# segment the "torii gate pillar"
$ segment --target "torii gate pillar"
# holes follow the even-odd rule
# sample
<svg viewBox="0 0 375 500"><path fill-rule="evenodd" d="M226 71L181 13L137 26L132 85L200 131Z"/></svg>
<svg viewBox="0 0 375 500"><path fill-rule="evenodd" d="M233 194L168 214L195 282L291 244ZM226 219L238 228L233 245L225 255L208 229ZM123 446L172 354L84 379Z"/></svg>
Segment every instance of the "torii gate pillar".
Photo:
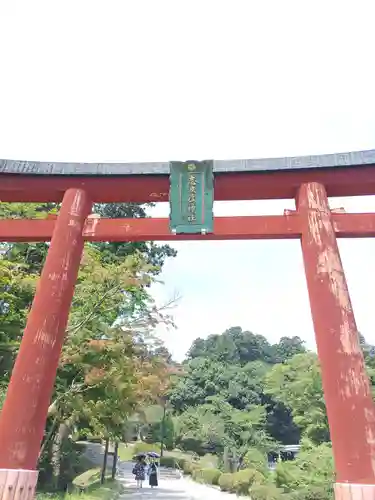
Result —
<svg viewBox="0 0 375 500"><path fill-rule="evenodd" d="M84 241L82 233L86 218L90 212L92 204L85 191L78 189L70 189L65 193L52 238L51 243L35 296L14 368L3 408L0 415L0 499L28 500L33 498L38 475L36 468L61 350L63 342L72 298L83 249Z"/></svg>
<svg viewBox="0 0 375 500"><path fill-rule="evenodd" d="M364 361L353 311L339 251L325 187L321 184L313 182L302 185L298 194L297 205L303 226L301 240L307 283L318 352L322 373L323 386L333 450L336 473L335 496L337 500L375 500L375 410L368 378L366 374Z"/></svg>

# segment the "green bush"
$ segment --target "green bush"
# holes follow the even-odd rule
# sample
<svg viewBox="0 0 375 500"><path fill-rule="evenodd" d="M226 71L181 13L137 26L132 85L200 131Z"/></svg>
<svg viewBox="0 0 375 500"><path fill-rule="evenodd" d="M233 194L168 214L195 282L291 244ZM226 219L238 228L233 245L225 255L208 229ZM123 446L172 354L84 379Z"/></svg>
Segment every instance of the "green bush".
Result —
<svg viewBox="0 0 375 500"><path fill-rule="evenodd" d="M240 495L248 495L249 489L253 484L260 484L264 483L264 476L256 470L252 469L243 469L233 474L233 489L232 491Z"/></svg>
<svg viewBox="0 0 375 500"><path fill-rule="evenodd" d="M253 485L259 485L265 483L265 478L262 474L257 471L253 469L244 469L234 473L227 473L219 475L218 483L222 491L225 491L233 493L237 493L239 495L248 495L250 487Z"/></svg>
<svg viewBox="0 0 375 500"><path fill-rule="evenodd" d="M312 487L307 487L299 489L288 494L288 500L333 500L334 496L333 492L333 488L326 487L322 486L310 486Z"/></svg>
<svg viewBox="0 0 375 500"><path fill-rule="evenodd" d="M192 461L181 457L170 455L166 456L160 457L160 465L167 467L176 468L180 469L183 473L187 475L191 475L196 468L198 468L198 464L193 463Z"/></svg>
<svg viewBox="0 0 375 500"><path fill-rule="evenodd" d="M217 469L211 468L198 468L193 471L192 476L194 480L201 483L213 485L218 485L219 479L221 475L221 471Z"/></svg>
<svg viewBox="0 0 375 500"><path fill-rule="evenodd" d="M277 488L274 484L271 483L267 484L253 484L250 488L248 493L252 500L280 500L284 497L282 488Z"/></svg>
<svg viewBox="0 0 375 500"><path fill-rule="evenodd" d="M218 483L221 490L227 492L233 492L234 488L234 474L230 473L223 473L219 478Z"/></svg>
<svg viewBox="0 0 375 500"><path fill-rule="evenodd" d="M329 492L334 482L334 471L332 451L330 444L324 443L318 446L309 446L309 443L303 441L303 447L294 460L279 463L276 468L274 478L277 486L289 492L293 492L303 490L306 492L316 489L317 495L322 495L324 491Z"/></svg>
<svg viewBox="0 0 375 500"><path fill-rule="evenodd" d="M191 475L196 466L192 461L187 459L169 454L168 456L164 456L160 458L160 465L165 467L178 468L184 472L184 474Z"/></svg>
<svg viewBox="0 0 375 500"><path fill-rule="evenodd" d="M250 448L244 457L244 463L247 468L256 470L261 473L265 476L268 475L268 467L266 454L261 452L255 448Z"/></svg>
<svg viewBox="0 0 375 500"><path fill-rule="evenodd" d="M60 452L60 474L58 478L54 478L52 462L51 450L47 447L41 457L39 464L39 468L38 489L50 491L64 491L66 487L70 484L76 476L93 467L93 464L83 453L86 447L86 444L79 444L74 442L70 439L64 439L61 445Z"/></svg>
<svg viewBox="0 0 375 500"><path fill-rule="evenodd" d="M192 458L182 457L169 453L168 455L160 458L160 465L165 467L178 468L186 475L190 475L197 481L208 484L218 484L218 479L221 473L215 466L210 465L215 462L211 456L205 457L205 460L194 461L193 456ZM143 450L139 452L147 452Z"/></svg>
<svg viewBox="0 0 375 500"><path fill-rule="evenodd" d="M194 471L195 470L199 468L199 465L188 460L182 459L181 459L177 462L179 466L183 471L185 475L192 475Z"/></svg>
<svg viewBox="0 0 375 500"><path fill-rule="evenodd" d="M178 460L177 460L172 456L164 456L160 458L160 465L166 467L171 468L175 468L176 466L176 461L178 464Z"/></svg>
<svg viewBox="0 0 375 500"><path fill-rule="evenodd" d="M200 467L203 469L217 469L219 464L219 460L217 456L211 454L207 454L202 457L199 460Z"/></svg>

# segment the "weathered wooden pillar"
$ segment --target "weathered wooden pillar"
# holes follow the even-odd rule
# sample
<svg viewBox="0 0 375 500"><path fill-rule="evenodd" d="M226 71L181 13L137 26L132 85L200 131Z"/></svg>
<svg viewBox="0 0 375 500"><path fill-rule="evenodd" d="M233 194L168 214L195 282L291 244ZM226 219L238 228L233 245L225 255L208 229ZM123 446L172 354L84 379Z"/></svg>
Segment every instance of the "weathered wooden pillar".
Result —
<svg viewBox="0 0 375 500"><path fill-rule="evenodd" d="M359 337L338 247L327 196L324 186L313 182L301 186L297 198L297 207L301 218L302 228L301 242L311 308L318 352L322 373L323 386L333 450L336 474L335 495L337 500L375 500L375 411L368 378L366 374L363 355L359 343Z"/></svg>
<svg viewBox="0 0 375 500"><path fill-rule="evenodd" d="M91 203L86 192L79 189L70 189L65 193L60 211L56 223L46 261L40 278L19 351L13 370L6 398L0 417L0 500L21 498L27 500L33 496L37 479L36 469L39 451L44 432L46 420L67 323L72 298L83 249L84 242L82 234L85 220L91 210Z"/></svg>

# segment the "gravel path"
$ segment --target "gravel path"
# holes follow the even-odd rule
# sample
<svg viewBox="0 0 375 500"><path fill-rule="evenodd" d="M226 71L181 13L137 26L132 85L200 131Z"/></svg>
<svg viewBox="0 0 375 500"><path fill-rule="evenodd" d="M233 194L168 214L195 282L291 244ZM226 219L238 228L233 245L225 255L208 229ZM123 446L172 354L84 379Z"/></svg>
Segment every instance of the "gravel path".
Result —
<svg viewBox="0 0 375 500"><path fill-rule="evenodd" d="M159 486L155 489L151 489L145 480L144 488L137 490L132 472L133 464L129 462L123 462L119 461L119 474L117 479L124 484L126 491L122 496L120 500L150 500L154 499L159 500L236 500L238 496L222 492L218 489L199 484L187 478L178 479L168 476L167 470L160 470ZM86 454L89 459L98 466L102 464L103 458L103 452L101 444L84 443L87 445ZM109 459L108 465L110 465L112 457L108 457Z"/></svg>
<svg viewBox="0 0 375 500"><path fill-rule="evenodd" d="M131 464L121 464L122 475L118 478L126 486L126 493L122 495L121 500L146 500L151 499L164 500L236 500L237 496L222 492L214 488L199 484L191 480L183 478L181 479L161 479L157 488L152 489L148 486L147 481L142 489L137 489L135 482L131 474Z"/></svg>

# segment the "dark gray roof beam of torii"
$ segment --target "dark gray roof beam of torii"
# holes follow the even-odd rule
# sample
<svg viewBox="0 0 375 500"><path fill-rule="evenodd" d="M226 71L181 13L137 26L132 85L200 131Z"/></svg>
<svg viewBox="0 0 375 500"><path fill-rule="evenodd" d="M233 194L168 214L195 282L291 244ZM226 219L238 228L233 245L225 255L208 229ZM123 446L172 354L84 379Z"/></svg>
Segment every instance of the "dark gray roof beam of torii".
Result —
<svg viewBox="0 0 375 500"><path fill-rule="evenodd" d="M170 162L132 163L82 163L0 160L0 174L60 176L99 176L170 175ZM231 173L290 171L305 169L316 169L335 168L339 169L347 167L371 165L375 165L375 150L318 155L240 160L213 160L213 171L218 174Z"/></svg>

